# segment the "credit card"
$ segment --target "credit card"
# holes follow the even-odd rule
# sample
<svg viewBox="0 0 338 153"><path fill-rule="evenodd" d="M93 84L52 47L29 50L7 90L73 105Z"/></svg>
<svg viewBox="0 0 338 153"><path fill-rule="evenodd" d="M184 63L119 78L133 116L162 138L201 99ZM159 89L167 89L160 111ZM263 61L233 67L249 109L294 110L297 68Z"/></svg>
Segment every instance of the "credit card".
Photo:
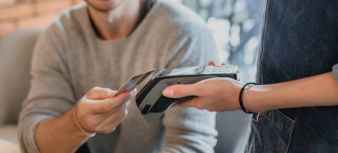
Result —
<svg viewBox="0 0 338 153"><path fill-rule="evenodd" d="M130 78L124 85L120 87L114 97L122 93L127 91L130 92L136 88L143 80L149 76L153 75L153 74L157 73L157 70L153 70L140 74L136 75Z"/></svg>

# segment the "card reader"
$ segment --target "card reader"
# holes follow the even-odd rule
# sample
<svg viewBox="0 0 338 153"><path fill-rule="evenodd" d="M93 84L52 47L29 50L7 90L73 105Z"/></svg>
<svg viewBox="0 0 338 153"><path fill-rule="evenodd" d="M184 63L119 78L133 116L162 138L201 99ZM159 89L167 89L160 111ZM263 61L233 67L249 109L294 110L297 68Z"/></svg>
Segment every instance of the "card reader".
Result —
<svg viewBox="0 0 338 153"><path fill-rule="evenodd" d="M137 105L141 112L148 121L162 116L164 111L172 105L176 103L185 101L194 97L190 96L181 98L169 98L162 95L162 92L166 87L177 84L190 84L198 82L202 80L211 78L220 77L225 77L234 79L239 81L239 71L237 67L232 65L223 65L221 66L216 66L186 67L182 68L166 69L158 71L152 71L149 73L143 73L146 74L144 77L148 77L148 79L136 96L136 101Z"/></svg>

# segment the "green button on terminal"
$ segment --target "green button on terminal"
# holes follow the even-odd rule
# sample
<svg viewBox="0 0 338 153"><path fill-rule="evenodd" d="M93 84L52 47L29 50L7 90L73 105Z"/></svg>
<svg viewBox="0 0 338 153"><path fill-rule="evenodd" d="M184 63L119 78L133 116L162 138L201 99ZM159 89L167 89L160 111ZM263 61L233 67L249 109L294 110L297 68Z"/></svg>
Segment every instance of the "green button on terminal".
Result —
<svg viewBox="0 0 338 153"><path fill-rule="evenodd" d="M233 68L235 66L231 64L227 64L226 67L229 68Z"/></svg>

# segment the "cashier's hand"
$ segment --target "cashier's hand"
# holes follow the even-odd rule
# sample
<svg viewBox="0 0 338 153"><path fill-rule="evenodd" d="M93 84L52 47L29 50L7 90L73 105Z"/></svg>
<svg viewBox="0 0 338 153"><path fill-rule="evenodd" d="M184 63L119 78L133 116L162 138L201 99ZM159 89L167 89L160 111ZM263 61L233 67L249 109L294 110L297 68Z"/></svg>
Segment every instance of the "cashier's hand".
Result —
<svg viewBox="0 0 338 153"><path fill-rule="evenodd" d="M78 122L86 132L91 133L95 132L101 134L107 134L114 131L119 124L124 121L128 113L127 108L128 108L130 97L134 94L126 92L119 95L115 97L116 91L106 88L95 87L88 92L78 103L75 107L75 111Z"/></svg>
<svg viewBox="0 0 338 153"><path fill-rule="evenodd" d="M194 107L200 109L205 109L211 111L216 111L218 112L223 111L227 111L236 110L240 109L239 101L238 99L241 87L241 85L238 81L228 78L214 78L210 79L204 80L194 84L176 85L171 86L167 88L163 91L163 95L167 97L174 98L178 98L188 96L197 96L197 97L187 101L176 104L177 106Z"/></svg>

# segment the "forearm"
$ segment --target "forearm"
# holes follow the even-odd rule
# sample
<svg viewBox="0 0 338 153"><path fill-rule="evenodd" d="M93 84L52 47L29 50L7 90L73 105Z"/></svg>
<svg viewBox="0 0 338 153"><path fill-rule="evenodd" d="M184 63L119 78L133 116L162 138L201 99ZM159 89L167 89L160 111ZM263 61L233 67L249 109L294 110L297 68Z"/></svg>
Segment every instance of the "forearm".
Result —
<svg viewBox="0 0 338 153"><path fill-rule="evenodd" d="M35 138L39 149L41 153L60 153L58 152L67 153L71 153L76 151L87 139L86 135L80 131L75 122L74 123L73 113L74 109L71 109L71 110L67 112L61 116L54 119L50 119L42 121L37 127L36 129Z"/></svg>
<svg viewBox="0 0 338 153"><path fill-rule="evenodd" d="M252 87L248 91L245 96L245 104L247 108L251 111L256 112L262 112L274 109L289 108L301 107L322 106L327 106L338 105L338 84L335 79L332 72L314 76L302 79L280 83L268 85L259 85Z"/></svg>

